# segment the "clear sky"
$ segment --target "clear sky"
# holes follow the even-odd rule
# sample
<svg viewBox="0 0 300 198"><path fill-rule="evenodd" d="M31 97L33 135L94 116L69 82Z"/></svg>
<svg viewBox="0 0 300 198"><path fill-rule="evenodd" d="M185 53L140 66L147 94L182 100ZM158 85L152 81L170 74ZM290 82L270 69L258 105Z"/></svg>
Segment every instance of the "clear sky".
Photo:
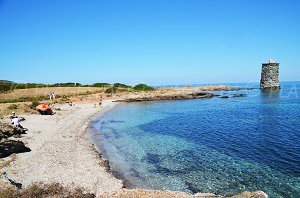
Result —
<svg viewBox="0 0 300 198"><path fill-rule="evenodd" d="M134 0L34 0L0 0L0 78L20 82L38 82L45 83L66 82L70 81L83 83L104 82L119 82L133 84L141 82L153 85L237 82L259 81L261 64L271 58L281 63L280 74L281 81L287 81L300 80L300 1L296 0Z"/></svg>

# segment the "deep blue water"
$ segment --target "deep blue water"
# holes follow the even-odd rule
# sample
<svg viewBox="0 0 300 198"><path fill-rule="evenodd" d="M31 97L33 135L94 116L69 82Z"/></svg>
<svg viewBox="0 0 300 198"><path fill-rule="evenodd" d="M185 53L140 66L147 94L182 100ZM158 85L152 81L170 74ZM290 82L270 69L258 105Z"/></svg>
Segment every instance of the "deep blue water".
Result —
<svg viewBox="0 0 300 198"><path fill-rule="evenodd" d="M185 191L190 193L203 192L210 192L224 195L233 194L247 190L251 191L262 190L268 193L270 197L300 197L300 82L282 83L282 90L271 92L263 92L258 89L237 92L246 93L248 97L223 99L218 98L181 101L151 102L122 104L95 120L92 125L102 133L95 132L94 137L98 145L110 163L113 173L127 181L126 186L133 188L164 189ZM234 92L223 92L219 94L231 96Z"/></svg>

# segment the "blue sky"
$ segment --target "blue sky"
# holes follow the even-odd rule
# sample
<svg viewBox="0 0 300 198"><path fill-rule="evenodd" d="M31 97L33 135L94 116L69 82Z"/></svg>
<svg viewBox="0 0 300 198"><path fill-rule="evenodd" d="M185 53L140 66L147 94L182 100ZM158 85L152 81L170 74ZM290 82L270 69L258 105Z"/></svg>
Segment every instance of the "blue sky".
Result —
<svg viewBox="0 0 300 198"><path fill-rule="evenodd" d="M40 1L24 0L0 0L0 79L11 80L21 82L35 82L50 83L71 81L84 83L103 82L119 82L133 84L144 82L152 85L239 82L259 81L261 64L271 58L281 62L280 75L281 81L287 81L300 80L300 1L294 0L165 0L80 0L46 0Z"/></svg>

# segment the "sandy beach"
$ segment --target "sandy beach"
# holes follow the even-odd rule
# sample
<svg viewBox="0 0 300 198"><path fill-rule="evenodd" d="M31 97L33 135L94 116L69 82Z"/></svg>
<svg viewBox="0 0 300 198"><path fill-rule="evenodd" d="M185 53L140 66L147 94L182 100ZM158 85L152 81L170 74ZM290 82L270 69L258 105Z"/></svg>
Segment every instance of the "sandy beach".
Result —
<svg viewBox="0 0 300 198"><path fill-rule="evenodd" d="M16 159L7 167L3 168L2 172L6 171L9 178L17 182L22 183L24 187L35 182L45 182L43 183L57 182L69 186L76 186L84 188L93 193L97 194L119 190L123 186L122 181L115 178L107 172L105 167L101 165L101 160L98 153L95 150L86 130L90 120L93 116L98 115L116 106L112 101L104 101L102 108L94 108L94 103L76 104L73 108L66 105L57 105L62 110L51 116L29 115L24 115L26 121L22 122L23 127L28 127L29 132L20 139L33 151L26 153L18 154Z"/></svg>

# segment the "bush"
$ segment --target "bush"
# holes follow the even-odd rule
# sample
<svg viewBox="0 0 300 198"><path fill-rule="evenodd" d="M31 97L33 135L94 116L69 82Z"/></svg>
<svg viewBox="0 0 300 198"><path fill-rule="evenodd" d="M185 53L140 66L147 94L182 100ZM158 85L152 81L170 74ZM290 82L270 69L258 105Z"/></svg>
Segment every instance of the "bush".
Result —
<svg viewBox="0 0 300 198"><path fill-rule="evenodd" d="M30 108L35 109L40 103L37 101L33 101L30 106Z"/></svg>
<svg viewBox="0 0 300 198"><path fill-rule="evenodd" d="M64 102L69 102L71 100L68 98L63 98L59 101Z"/></svg>
<svg viewBox="0 0 300 198"><path fill-rule="evenodd" d="M18 109L19 105L17 104L12 104L6 108L10 109L8 110L14 110Z"/></svg>
<svg viewBox="0 0 300 198"><path fill-rule="evenodd" d="M139 84L135 86L134 87L133 89L137 91L153 91L154 89L154 88L149 86L145 84Z"/></svg>
<svg viewBox="0 0 300 198"><path fill-rule="evenodd" d="M113 86L117 88L130 88L131 86L124 84L119 83L115 83Z"/></svg>
<svg viewBox="0 0 300 198"><path fill-rule="evenodd" d="M112 86L108 83L95 83L90 86L92 87L105 87Z"/></svg>
<svg viewBox="0 0 300 198"><path fill-rule="evenodd" d="M11 89L11 85L7 83L0 83L0 93L9 91Z"/></svg>
<svg viewBox="0 0 300 198"><path fill-rule="evenodd" d="M110 94L116 93L117 92L117 88L113 86L114 87L111 87L105 90L105 93Z"/></svg>

